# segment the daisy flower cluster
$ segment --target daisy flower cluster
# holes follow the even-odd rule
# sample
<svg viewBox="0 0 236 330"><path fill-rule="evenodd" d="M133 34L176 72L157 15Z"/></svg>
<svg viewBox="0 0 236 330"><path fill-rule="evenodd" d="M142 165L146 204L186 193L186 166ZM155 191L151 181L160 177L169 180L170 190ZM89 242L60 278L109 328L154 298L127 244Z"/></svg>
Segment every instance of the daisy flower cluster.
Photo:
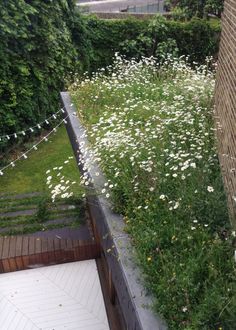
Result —
<svg viewBox="0 0 236 330"><path fill-rule="evenodd" d="M236 322L227 312L235 310L232 279L235 275L235 264L232 243L235 239L231 234L225 196L216 149L215 130L220 128L214 124L214 109L212 101L215 83L214 72L209 71L207 64L202 66L190 65L186 59L182 58L175 59L169 56L160 65L155 58L142 58L139 62L133 59L129 61L116 54L113 65L92 74L76 80L70 89L73 101L77 108L80 119L86 128L86 135L91 145L89 148L82 143L82 152L85 157L80 157L79 165L83 167L84 174L82 180L85 186L90 186L91 180L89 172L93 163L97 163L107 179L104 186L97 192L112 200L115 210L124 216L126 227L132 238L136 249L138 258L147 278L147 285L156 297L156 310L167 319L170 329L200 329L199 324L205 329L217 328L218 324L224 324L226 329Z"/></svg>
<svg viewBox="0 0 236 330"><path fill-rule="evenodd" d="M106 72L102 70L92 76L74 84L71 89L78 107L80 115L88 129L89 137L93 144L92 150L81 150L89 156L83 170L88 170L94 161L98 162L110 181L106 185L115 187L120 186L115 191L121 190L122 181L136 195L142 195L141 206L147 209L147 201L152 200L154 196L159 198L164 194L170 211L175 210L181 205L181 196L176 197L171 188L167 193L165 186L182 186L187 179L195 172L209 173L217 161L216 153L213 141L214 133L209 106L209 101L212 95L214 87L214 75L204 66L193 70L184 60L174 60L169 57L161 68L154 58L144 58L138 62L134 60L128 61L116 55L114 66L107 68ZM204 183L205 191L210 192L214 190L210 181ZM86 172L83 179L84 184L89 186L89 178Z"/></svg>
<svg viewBox="0 0 236 330"><path fill-rule="evenodd" d="M67 199L73 196L73 191L71 191L72 186L76 184L76 181L72 181L68 179L63 175L62 171L64 167L68 164L73 157L69 156L64 162L61 166L57 166L52 169L48 169L46 172L46 184L50 192L52 202L55 202L56 198Z"/></svg>

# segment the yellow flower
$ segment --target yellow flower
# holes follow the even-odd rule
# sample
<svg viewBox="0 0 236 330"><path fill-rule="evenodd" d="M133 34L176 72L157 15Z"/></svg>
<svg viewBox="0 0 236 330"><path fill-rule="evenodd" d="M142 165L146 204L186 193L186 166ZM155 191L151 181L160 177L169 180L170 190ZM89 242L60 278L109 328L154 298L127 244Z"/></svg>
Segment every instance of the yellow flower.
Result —
<svg viewBox="0 0 236 330"><path fill-rule="evenodd" d="M147 257L147 261L151 261L152 259L152 257Z"/></svg>

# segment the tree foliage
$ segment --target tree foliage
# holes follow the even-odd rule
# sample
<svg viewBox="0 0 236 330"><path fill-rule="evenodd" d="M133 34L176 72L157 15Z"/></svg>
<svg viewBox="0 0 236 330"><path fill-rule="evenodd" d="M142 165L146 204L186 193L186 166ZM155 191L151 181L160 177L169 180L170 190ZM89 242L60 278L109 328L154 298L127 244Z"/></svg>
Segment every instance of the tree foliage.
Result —
<svg viewBox="0 0 236 330"><path fill-rule="evenodd" d="M186 17L189 18L196 16L202 18L208 15L208 14L212 14L217 16L220 17L223 10L223 4L224 0L194 0L188 1L190 0L167 0L166 2L166 6L173 9L173 8L178 9L178 8L182 10L186 13Z"/></svg>

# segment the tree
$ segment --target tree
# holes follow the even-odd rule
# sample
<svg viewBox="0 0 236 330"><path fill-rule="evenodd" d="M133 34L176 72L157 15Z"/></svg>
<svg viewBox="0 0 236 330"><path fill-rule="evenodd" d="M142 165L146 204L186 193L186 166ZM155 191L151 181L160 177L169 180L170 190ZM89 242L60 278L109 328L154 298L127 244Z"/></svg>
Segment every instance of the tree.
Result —
<svg viewBox="0 0 236 330"><path fill-rule="evenodd" d="M191 17L196 16L202 18L207 15L210 14L216 15L216 16L220 17L223 10L223 4L224 0L167 0L167 4L169 3L172 9L175 8L179 8L183 10L186 14L188 18L193 18Z"/></svg>

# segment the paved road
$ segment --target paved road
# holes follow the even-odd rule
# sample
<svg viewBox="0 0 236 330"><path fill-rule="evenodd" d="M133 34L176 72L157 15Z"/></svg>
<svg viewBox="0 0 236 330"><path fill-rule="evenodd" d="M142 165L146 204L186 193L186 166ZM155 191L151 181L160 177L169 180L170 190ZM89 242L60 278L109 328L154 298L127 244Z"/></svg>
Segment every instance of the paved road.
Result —
<svg viewBox="0 0 236 330"><path fill-rule="evenodd" d="M128 7L132 7L137 6L137 7L149 5L158 4L161 12L163 11L164 0L109 0L102 0L98 1L90 0L79 0L76 5L87 6L90 8L90 12L120 12L120 11L125 9Z"/></svg>

